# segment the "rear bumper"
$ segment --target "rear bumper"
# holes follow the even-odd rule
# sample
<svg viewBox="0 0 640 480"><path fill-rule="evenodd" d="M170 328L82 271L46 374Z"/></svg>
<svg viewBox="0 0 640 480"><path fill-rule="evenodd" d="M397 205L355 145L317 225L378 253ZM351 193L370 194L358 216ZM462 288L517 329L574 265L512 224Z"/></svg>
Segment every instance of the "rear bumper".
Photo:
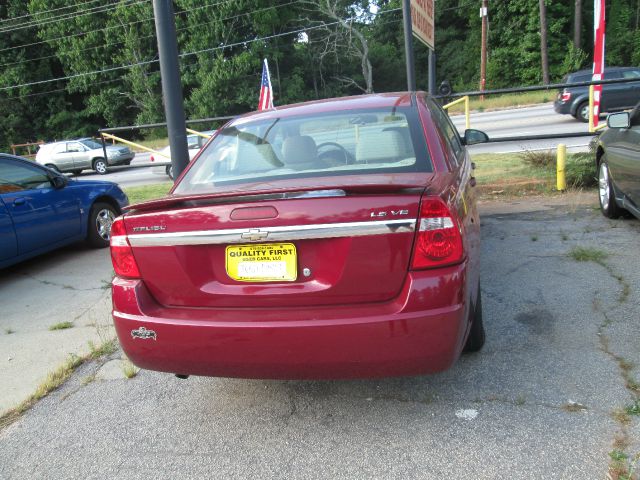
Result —
<svg viewBox="0 0 640 480"><path fill-rule="evenodd" d="M131 162L135 156L135 152L132 152L128 154L124 154L120 156L108 158L107 161L108 165L117 166L117 165L121 165L128 162Z"/></svg>
<svg viewBox="0 0 640 480"><path fill-rule="evenodd" d="M556 113L563 114L571 114L571 103L569 102L562 102L557 100L555 101L554 102L554 110Z"/></svg>
<svg viewBox="0 0 640 480"><path fill-rule="evenodd" d="M313 307L306 309L205 309L164 307L157 304L140 280L113 279L114 322L121 345L129 358L141 368L183 374L247 378L312 379L380 377L431 373L448 369L459 356L467 333L469 296L465 288L466 268L464 264L444 269L411 273L398 297L390 302L357 306ZM142 327L147 330L147 338L134 337L131 332Z"/></svg>

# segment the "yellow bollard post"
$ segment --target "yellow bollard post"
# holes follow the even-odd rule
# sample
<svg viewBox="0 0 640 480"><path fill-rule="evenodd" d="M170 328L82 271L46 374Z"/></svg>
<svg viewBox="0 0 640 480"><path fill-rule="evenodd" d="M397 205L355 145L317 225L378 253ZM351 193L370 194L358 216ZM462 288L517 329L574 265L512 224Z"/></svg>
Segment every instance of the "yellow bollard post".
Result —
<svg viewBox="0 0 640 480"><path fill-rule="evenodd" d="M594 126L593 110L594 106L594 85L590 85L589 88L589 132L593 133L595 131Z"/></svg>
<svg viewBox="0 0 640 480"><path fill-rule="evenodd" d="M466 129L470 129L470 113L469 96L465 96L465 127Z"/></svg>
<svg viewBox="0 0 640 480"><path fill-rule="evenodd" d="M566 190L566 177L565 173L566 163L566 144L559 144L557 147L557 190L562 191Z"/></svg>

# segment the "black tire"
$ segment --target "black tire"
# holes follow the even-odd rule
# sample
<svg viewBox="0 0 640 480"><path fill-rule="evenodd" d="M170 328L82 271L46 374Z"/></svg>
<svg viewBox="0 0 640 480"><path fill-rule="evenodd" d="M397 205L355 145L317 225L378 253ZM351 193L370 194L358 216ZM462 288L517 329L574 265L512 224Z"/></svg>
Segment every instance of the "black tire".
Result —
<svg viewBox="0 0 640 480"><path fill-rule="evenodd" d="M56 165L52 164L45 164L45 166L55 171L56 172L61 173L59 169Z"/></svg>
<svg viewBox="0 0 640 480"><path fill-rule="evenodd" d="M173 166L171 165L167 165L165 171L167 175L172 180L174 180L173 171Z"/></svg>
<svg viewBox="0 0 640 480"><path fill-rule="evenodd" d="M483 324L482 306L481 295L481 290L479 285L478 290L478 296L473 315L473 320L469 334L464 348L464 352L476 352L482 349L485 342L485 332Z"/></svg>
<svg viewBox="0 0 640 480"><path fill-rule="evenodd" d="M129 161L125 161L123 164L123 165L128 166L131 164L132 160L127 160Z"/></svg>
<svg viewBox="0 0 640 480"><path fill-rule="evenodd" d="M94 248L104 248L109 246L110 234L111 226L118 213L114 207L107 203L97 202L91 207L88 223L88 230L86 240L89 245Z"/></svg>
<svg viewBox="0 0 640 480"><path fill-rule="evenodd" d="M589 121L589 102L587 101L582 101L578 106L576 110L575 118L580 121L586 123L590 122Z"/></svg>
<svg viewBox="0 0 640 480"><path fill-rule="evenodd" d="M97 158L93 160L92 164L92 168L99 174L103 175L107 173L108 171L108 165L104 158Z"/></svg>
<svg viewBox="0 0 640 480"><path fill-rule="evenodd" d="M75 176L79 176L82 172L84 170L80 169L76 169L78 170L74 170L73 173Z"/></svg>
<svg viewBox="0 0 640 480"><path fill-rule="evenodd" d="M598 168L598 188L600 208L603 215L608 218L614 219L620 217L623 211L617 204L615 199L615 195L609 172L606 154L602 154Z"/></svg>

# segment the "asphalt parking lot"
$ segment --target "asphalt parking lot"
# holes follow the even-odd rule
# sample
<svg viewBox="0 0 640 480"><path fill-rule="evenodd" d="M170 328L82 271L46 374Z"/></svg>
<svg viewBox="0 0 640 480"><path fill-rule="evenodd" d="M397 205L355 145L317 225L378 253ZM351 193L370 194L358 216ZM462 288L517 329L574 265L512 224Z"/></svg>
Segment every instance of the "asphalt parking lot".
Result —
<svg viewBox="0 0 640 480"><path fill-rule="evenodd" d="M482 204L482 289L487 342L482 352L463 356L449 372L430 376L379 380L339 381L260 381L192 377L185 381L166 374L144 371L128 380L119 369L120 351L103 361L84 364L63 387L38 403L19 420L0 431L0 478L451 478L553 478L594 479L607 478L614 449L632 456L640 452L640 417L621 413L637 399L632 383L640 380L640 305L637 298L640 285L640 221L629 219L614 221L605 219L595 208L595 193L561 199L523 200ZM630 468L625 459L617 467ZM586 247L581 257L575 247Z"/></svg>

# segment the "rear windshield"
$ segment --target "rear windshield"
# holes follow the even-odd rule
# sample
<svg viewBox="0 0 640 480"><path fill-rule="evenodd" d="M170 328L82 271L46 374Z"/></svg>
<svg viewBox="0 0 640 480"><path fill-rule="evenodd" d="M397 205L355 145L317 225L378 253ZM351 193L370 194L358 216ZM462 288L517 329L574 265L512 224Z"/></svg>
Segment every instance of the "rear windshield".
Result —
<svg viewBox="0 0 640 480"><path fill-rule="evenodd" d="M242 121L221 130L200 156L176 188L174 193L196 193L214 191L216 186L289 178L398 172L427 172L432 171L416 111L409 108L389 108L377 110L365 110L251 121Z"/></svg>

